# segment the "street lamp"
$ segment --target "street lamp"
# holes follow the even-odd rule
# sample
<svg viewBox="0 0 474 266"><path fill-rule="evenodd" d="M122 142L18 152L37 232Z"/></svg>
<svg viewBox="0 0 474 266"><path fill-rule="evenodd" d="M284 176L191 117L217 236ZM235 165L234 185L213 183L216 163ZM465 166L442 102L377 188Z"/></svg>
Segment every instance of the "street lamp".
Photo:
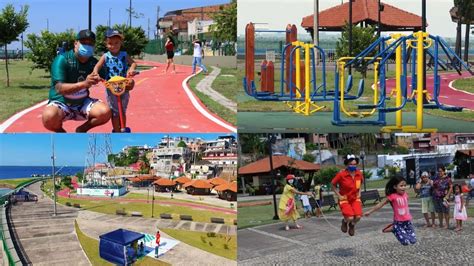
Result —
<svg viewBox="0 0 474 266"><path fill-rule="evenodd" d="M362 173L364 176L365 172L365 152L363 149L360 153L360 157L362 161ZM364 193L366 190L366 184L365 175L364 177L364 183L363 181L364 187Z"/></svg>
<svg viewBox="0 0 474 266"><path fill-rule="evenodd" d="M149 203L149 194L150 186L148 186L147 189L147 203Z"/></svg>
<svg viewBox="0 0 474 266"><path fill-rule="evenodd" d="M52 170L53 188L54 207L54 211L53 216L56 216L57 214L57 208L56 204L57 200L56 191L55 174L56 176L55 167L55 160L54 143L53 134L51 134L51 138L52 154L51 158L52 160Z"/></svg>
<svg viewBox="0 0 474 266"><path fill-rule="evenodd" d="M276 198L276 182L274 170L273 166L272 153L272 144L275 143L276 139L274 135L272 134L268 134L268 149L269 155L270 171L272 179L272 187L273 199L274 211L274 215L273 220L277 220L279 219L277 211Z"/></svg>

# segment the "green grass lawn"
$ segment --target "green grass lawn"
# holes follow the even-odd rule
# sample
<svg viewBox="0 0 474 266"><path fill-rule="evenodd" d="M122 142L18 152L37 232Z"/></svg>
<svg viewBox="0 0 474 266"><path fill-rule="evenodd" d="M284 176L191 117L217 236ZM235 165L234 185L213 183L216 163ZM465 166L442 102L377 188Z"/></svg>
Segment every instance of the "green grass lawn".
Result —
<svg viewBox="0 0 474 266"><path fill-rule="evenodd" d="M199 196L194 196L196 200L189 200L177 199L175 198L171 199L171 196L166 197L158 196L155 195L155 199L164 200L171 200L176 202L191 203L208 206L214 207L218 207L225 208L223 207L211 204L199 202L199 200L198 202ZM124 196L122 198L132 199L136 199L151 200L152 196L152 191L150 191L150 193L149 198L147 194L146 194L130 192L128 193ZM174 195L180 194L186 192L175 192Z"/></svg>
<svg viewBox="0 0 474 266"><path fill-rule="evenodd" d="M48 98L48 94L50 82L49 74L43 70L31 70L33 63L27 60L9 60L10 87L6 87L7 77L6 72L5 61L0 59L0 107L0 122L5 120L14 114Z"/></svg>
<svg viewBox="0 0 474 266"><path fill-rule="evenodd" d="M221 72L217 77L212 84L212 88L220 93L227 98L235 102L237 101L237 92L241 87L240 82L237 78L237 74L239 70L236 68L221 68Z"/></svg>
<svg viewBox="0 0 474 266"><path fill-rule="evenodd" d="M463 90L472 93L474 93L474 77L470 77L470 78L461 79L457 80L453 83L453 87L454 87L457 89Z"/></svg>
<svg viewBox="0 0 474 266"><path fill-rule="evenodd" d="M89 237L82 232L78 226L77 222L75 222L75 229L80 243L83 249L91 263L95 266L100 265L114 265L101 258L99 254L99 241L93 238ZM170 265L170 264L148 257L143 257L138 260L134 265Z"/></svg>
<svg viewBox="0 0 474 266"><path fill-rule="evenodd" d="M162 231L174 238L178 239L183 242L187 244L192 246L223 257L233 260L237 259L237 236L228 236L221 234L217 234L187 231L171 229L162 229Z"/></svg>
<svg viewBox="0 0 474 266"><path fill-rule="evenodd" d="M81 208L87 210L102 213L115 215L117 210L124 210L128 213L133 211L142 213L144 218L151 218L152 201L150 199L150 203L142 202L120 202L116 199L112 200L108 199L99 201L84 199L78 199L58 197L58 203L65 205L67 201L72 204L80 204ZM162 199L155 199L153 210L154 217L159 218L160 213L167 213L172 215L174 219L179 219L179 215L191 215L194 221L201 222L205 222L209 223L211 217L224 218L227 224L232 224L237 215L233 214L216 213L210 210L208 211L200 209L194 209L190 207L171 205L166 205L166 203L161 203ZM52 189L51 185L51 181L47 181L43 187L43 189L48 195L47 191Z"/></svg>
<svg viewBox="0 0 474 266"><path fill-rule="evenodd" d="M34 179L32 178L20 178L18 179L4 179L0 180L0 187L16 188L19 185L30 181Z"/></svg>
<svg viewBox="0 0 474 266"><path fill-rule="evenodd" d="M230 111L230 110L211 99L211 98L203 93L199 92L196 88L197 84L206 76L204 74L200 73L189 80L188 83L189 87L209 110L226 121L234 125L235 125L237 121L236 114ZM235 96L234 85L230 82L228 77L221 77L223 73L227 73L224 67L221 72L221 75L217 77L213 84L213 88L224 94L225 96L235 100ZM223 84L227 87L218 88L214 86L215 81L219 84ZM233 93L234 97L232 98L226 95L232 95Z"/></svg>

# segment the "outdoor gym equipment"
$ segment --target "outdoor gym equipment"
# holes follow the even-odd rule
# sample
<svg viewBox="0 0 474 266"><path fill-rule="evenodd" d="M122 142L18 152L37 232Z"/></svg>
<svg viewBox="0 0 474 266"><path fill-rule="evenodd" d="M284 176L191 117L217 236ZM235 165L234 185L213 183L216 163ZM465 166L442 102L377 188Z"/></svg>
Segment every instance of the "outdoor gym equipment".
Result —
<svg viewBox="0 0 474 266"><path fill-rule="evenodd" d="M115 76L106 81L104 80L105 87L114 95L117 97L119 116L121 131L123 133L130 133L131 131L130 127L126 127L123 110L121 99L121 95L125 94L126 89L131 83L133 79L130 77L132 77L140 72L134 72L131 76L126 78L124 77L119 76Z"/></svg>

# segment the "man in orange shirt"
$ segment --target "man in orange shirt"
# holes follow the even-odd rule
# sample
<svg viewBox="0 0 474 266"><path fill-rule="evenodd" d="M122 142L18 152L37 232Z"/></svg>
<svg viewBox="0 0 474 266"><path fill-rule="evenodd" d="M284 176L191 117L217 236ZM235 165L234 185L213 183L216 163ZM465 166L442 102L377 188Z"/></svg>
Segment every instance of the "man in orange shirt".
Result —
<svg viewBox="0 0 474 266"><path fill-rule="evenodd" d="M159 253L159 249L160 241L161 236L159 231L157 231L156 236L155 235L156 239L155 255L155 258L158 258Z"/></svg>
<svg viewBox="0 0 474 266"><path fill-rule="evenodd" d="M332 189L339 199L339 206L344 217L342 221L341 231L345 233L348 232L350 236L353 236L355 232L355 225L360 219L362 215L362 206L360 198L360 190L361 184L364 180L362 172L356 168L360 160L354 155L350 154L345 157L344 164L346 165L346 169L340 171L332 180ZM338 185L339 189L336 189Z"/></svg>

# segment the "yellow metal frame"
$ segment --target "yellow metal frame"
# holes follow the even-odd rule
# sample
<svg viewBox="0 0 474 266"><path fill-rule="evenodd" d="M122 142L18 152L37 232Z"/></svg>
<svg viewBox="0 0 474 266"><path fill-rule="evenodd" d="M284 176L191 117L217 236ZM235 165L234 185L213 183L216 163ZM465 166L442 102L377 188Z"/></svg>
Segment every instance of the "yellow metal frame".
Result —
<svg viewBox="0 0 474 266"><path fill-rule="evenodd" d="M418 133L433 133L437 132L437 128L423 128L423 99L425 95L429 99L431 98L427 91L423 89L424 85L423 78L423 64L422 66L424 50L432 46L432 41L429 37L429 34L425 32L420 31L413 34L416 39L407 41L407 45L412 48L417 49L417 88L412 94L412 98L416 97L417 101L416 116L416 126L402 126L402 110L396 111L396 125L383 127L380 131L388 133L395 131L401 132ZM398 107L401 103L401 66L402 61L401 54L401 47L399 46L396 51L396 90L397 94L396 101ZM401 34L394 34L390 36L395 39L400 38ZM412 43L416 41L417 45L415 47Z"/></svg>
<svg viewBox="0 0 474 266"><path fill-rule="evenodd" d="M311 101L311 93L310 70L310 49L314 48L314 44L307 43L296 41L291 43L294 46L298 46L295 57L295 65L296 69L295 73L296 77L296 86L298 89L301 88L301 64L300 51L297 50L304 48L305 54L304 62L305 66L305 89L304 99L299 91L300 90L296 90L296 97L302 100L294 102L286 102L287 104L294 112L302 114L307 116L322 109L326 107L317 105L314 101Z"/></svg>
<svg viewBox="0 0 474 266"><path fill-rule="evenodd" d="M370 111L356 112L358 111L348 111L345 106L344 94L345 92L345 67L346 61L354 59L356 57L342 57L337 61L337 65L339 69L339 82L340 104L340 110L348 116L351 117L357 117L362 118L367 117L372 115L376 112L377 108L374 108ZM374 91L373 104L376 105L378 104L378 68L381 58L376 58L376 61L374 63L374 82L373 87ZM363 60L370 60L374 59L374 57L364 57Z"/></svg>

